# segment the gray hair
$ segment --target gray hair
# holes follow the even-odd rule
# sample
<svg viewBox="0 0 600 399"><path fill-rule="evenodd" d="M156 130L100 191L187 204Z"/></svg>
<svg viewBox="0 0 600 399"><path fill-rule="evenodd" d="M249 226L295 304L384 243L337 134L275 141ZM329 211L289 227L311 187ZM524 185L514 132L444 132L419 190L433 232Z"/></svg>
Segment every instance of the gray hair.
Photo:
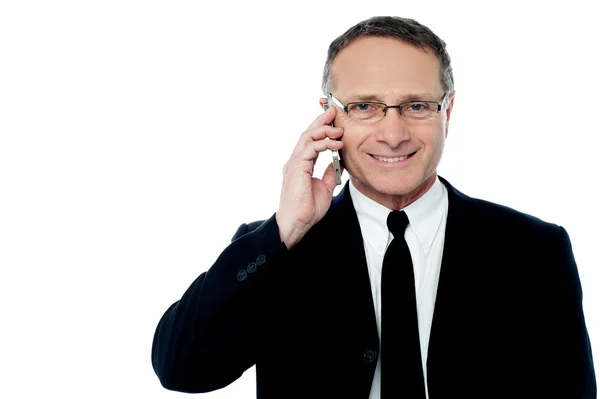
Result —
<svg viewBox="0 0 600 399"><path fill-rule="evenodd" d="M446 43L425 26L412 19L390 16L377 16L360 22L349 29L330 44L322 78L322 86L323 94L327 96L329 92L332 78L332 65L335 58L341 51L358 38L369 36L395 38L419 48L426 50L431 50L440 62L440 80L445 93L451 93L454 89L454 81L449 54L446 50Z"/></svg>

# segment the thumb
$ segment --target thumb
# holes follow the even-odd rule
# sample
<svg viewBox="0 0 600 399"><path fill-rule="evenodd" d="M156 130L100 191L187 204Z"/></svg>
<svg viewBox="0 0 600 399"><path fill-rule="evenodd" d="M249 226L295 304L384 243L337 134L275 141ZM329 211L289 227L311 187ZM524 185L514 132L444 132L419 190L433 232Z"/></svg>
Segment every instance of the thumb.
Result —
<svg viewBox="0 0 600 399"><path fill-rule="evenodd" d="M336 186L336 180L335 173L332 161L325 170L323 174L322 180L325 185L332 194ZM342 174L343 172L343 167L340 166L340 170Z"/></svg>

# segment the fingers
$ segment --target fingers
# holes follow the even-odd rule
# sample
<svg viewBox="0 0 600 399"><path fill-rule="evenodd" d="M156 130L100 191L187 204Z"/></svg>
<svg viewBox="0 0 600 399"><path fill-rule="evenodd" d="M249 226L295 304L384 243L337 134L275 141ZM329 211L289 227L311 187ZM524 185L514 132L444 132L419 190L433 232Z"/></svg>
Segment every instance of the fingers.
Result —
<svg viewBox="0 0 600 399"><path fill-rule="evenodd" d="M343 128L335 128L328 125L325 125L308 130L303 133L300 138L296 146L293 151L293 155L296 155L300 153L305 151L306 147L310 146L311 143L323 140L328 141L332 140L324 140L328 138L331 139L337 139L342 137L343 133Z"/></svg>
<svg viewBox="0 0 600 399"><path fill-rule="evenodd" d="M339 141L325 139L312 142L303 149L303 151L291 157L285 165L283 172L284 176L289 173L306 172L312 176L319 154L327 150L341 150L343 147L343 142ZM335 175L334 177L334 183L335 181Z"/></svg>
<svg viewBox="0 0 600 399"><path fill-rule="evenodd" d="M306 146L303 151L298 154L299 158L303 160L312 160L316 161L316 159L321 152L328 150L340 150L343 146L343 142L340 141L324 139L324 140L313 141Z"/></svg>
<svg viewBox="0 0 600 399"><path fill-rule="evenodd" d="M333 127L327 122L331 122L335 116L335 111L330 111L333 107L316 118L311 127L302 133L296 145L288 162L289 166L293 165L296 170L310 171L312 176L312 169L320 153L327 150L339 150L344 146L340 139L343 135L343 128Z"/></svg>
<svg viewBox="0 0 600 399"><path fill-rule="evenodd" d="M294 155L304 151L305 147L312 141L322 140L328 137L332 139L342 138L343 133L343 129L338 127L331 126L331 122L335 119L336 111L335 107L331 107L326 111L317 117L309 127L302 133L296 146L293 151Z"/></svg>
<svg viewBox="0 0 600 399"><path fill-rule="evenodd" d="M330 163L323 173L322 181L328 189L332 193L336 186L336 181L335 172L333 167L333 163ZM340 171L342 174L344 170L342 166L340 166Z"/></svg>
<svg viewBox="0 0 600 399"><path fill-rule="evenodd" d="M316 118L309 126L306 130L311 130L317 127L324 125L328 125L333 122L336 116L337 112L337 110L335 106L331 106L330 108Z"/></svg>
<svg viewBox="0 0 600 399"><path fill-rule="evenodd" d="M343 128L339 127L333 127L329 125L326 125L318 127L306 131L301 135L307 137L313 140L318 140L323 139L327 137L334 139L339 138L343 135Z"/></svg>
<svg viewBox="0 0 600 399"><path fill-rule="evenodd" d="M336 112L335 107L331 107L326 111L317 117L309 127L300 137L296 147L293 152L295 154L302 151L310 142L324 139L328 137L331 139L337 139L342 137L343 133L343 128L331 126L331 124L335 118Z"/></svg>

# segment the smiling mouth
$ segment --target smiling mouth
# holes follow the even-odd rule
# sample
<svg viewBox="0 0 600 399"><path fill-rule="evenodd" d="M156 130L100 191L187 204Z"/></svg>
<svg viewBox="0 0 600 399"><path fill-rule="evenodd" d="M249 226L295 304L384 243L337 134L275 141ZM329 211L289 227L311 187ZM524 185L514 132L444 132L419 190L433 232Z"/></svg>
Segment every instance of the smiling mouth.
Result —
<svg viewBox="0 0 600 399"><path fill-rule="evenodd" d="M416 151L412 153L404 156L394 157L383 157L371 154L368 155L370 155L374 158L380 161L391 163L402 161L407 159L413 156L416 152Z"/></svg>

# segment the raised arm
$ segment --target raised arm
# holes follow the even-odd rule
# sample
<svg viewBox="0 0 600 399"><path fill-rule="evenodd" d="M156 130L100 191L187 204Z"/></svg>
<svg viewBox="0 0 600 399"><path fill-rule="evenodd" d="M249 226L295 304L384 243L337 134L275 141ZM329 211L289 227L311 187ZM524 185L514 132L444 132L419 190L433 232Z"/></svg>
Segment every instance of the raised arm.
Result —
<svg viewBox="0 0 600 399"><path fill-rule="evenodd" d="M243 372L255 364L256 338L260 331L261 308L255 304L261 303L261 288L269 271L283 261L288 251L281 241L274 215L262 223L242 224L234 235L231 243L207 272L201 274L190 286L180 300L171 305L162 317L155 332L152 350L152 364L161 383L166 389L190 393L207 392L224 387L239 378Z"/></svg>

